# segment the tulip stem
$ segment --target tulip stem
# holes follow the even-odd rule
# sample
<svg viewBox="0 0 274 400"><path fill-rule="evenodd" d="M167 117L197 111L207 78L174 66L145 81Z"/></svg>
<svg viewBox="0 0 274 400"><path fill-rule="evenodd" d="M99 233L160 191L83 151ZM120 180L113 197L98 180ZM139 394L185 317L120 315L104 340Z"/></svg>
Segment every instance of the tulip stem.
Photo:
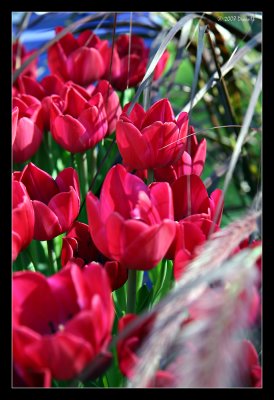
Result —
<svg viewBox="0 0 274 400"><path fill-rule="evenodd" d="M51 170L51 174L53 172L54 168L54 164L52 150L52 139L51 134L49 131L45 133L45 138L46 142L47 150L48 157Z"/></svg>
<svg viewBox="0 0 274 400"><path fill-rule="evenodd" d="M58 270L57 262L56 261L56 257L54 249L54 243L53 239L49 240L47 242L48 255L49 267L50 274L53 274L57 272Z"/></svg>
<svg viewBox="0 0 274 400"><path fill-rule="evenodd" d="M129 268L128 273L128 278L127 297L127 313L135 313L136 305L136 287L137 275L137 271L135 270L130 270Z"/></svg>
<svg viewBox="0 0 274 400"><path fill-rule="evenodd" d="M82 199L84 199L88 191L88 186L89 188L88 181L88 170L87 159L87 155L86 153L82 153L80 154L79 167L80 177L81 181Z"/></svg>
<svg viewBox="0 0 274 400"><path fill-rule="evenodd" d="M148 185L152 183L154 180L154 173L153 169L148 169L148 174L147 183Z"/></svg>
<svg viewBox="0 0 274 400"><path fill-rule="evenodd" d="M92 149L91 150L90 166L91 176L91 180L93 179L96 174L97 170L97 148L95 147Z"/></svg>

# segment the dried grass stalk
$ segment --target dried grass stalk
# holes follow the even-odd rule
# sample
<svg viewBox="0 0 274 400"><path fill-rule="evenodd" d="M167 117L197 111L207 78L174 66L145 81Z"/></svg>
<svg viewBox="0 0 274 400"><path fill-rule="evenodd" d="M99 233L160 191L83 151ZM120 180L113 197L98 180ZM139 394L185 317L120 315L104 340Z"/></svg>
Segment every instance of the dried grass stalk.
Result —
<svg viewBox="0 0 274 400"><path fill-rule="evenodd" d="M255 230L258 213L254 213L241 220L234 222L221 231L213 235L202 249L198 257L191 263L173 291L156 307L157 313L157 319L149 336L139 352L140 359L129 387L146 387L157 370L163 367L163 363L167 363L167 358L176 356L170 367L176 378L175 387L229 387L237 384L236 378L238 374L235 366L239 348L235 337L240 335L242 330L247 324L248 312L250 305L253 285L257 277L257 270L253 267L261 249L243 251L232 257L229 257L237 245ZM187 311L192 307L198 308L202 317L182 328L182 323L187 317ZM209 289L209 284L218 280L223 281L219 289ZM245 290L245 302L239 301L239 296Z"/></svg>

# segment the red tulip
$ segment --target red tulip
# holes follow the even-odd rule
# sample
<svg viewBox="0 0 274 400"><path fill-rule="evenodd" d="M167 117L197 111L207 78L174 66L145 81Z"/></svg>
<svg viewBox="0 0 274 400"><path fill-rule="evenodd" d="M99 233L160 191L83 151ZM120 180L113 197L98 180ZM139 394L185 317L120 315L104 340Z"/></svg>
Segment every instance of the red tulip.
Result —
<svg viewBox="0 0 274 400"><path fill-rule="evenodd" d="M206 214L199 214L197 215L190 216L176 223L176 233L175 238L165 257L174 260L174 276L177 281L184 271L188 263L198 255L199 246L203 244L208 239L210 231L212 233L218 231L220 227L210 220Z"/></svg>
<svg viewBox="0 0 274 400"><path fill-rule="evenodd" d="M99 93L101 93L103 97L108 123L108 129L107 133L109 134L115 131L116 127L117 121L122 111L120 104L119 98L117 94L113 89L110 83L105 80L101 80L93 90L92 95Z"/></svg>
<svg viewBox="0 0 274 400"><path fill-rule="evenodd" d="M59 96L52 96L51 101L50 120L51 118L51 132L56 142L65 149L73 153L83 152L93 147L106 136L108 127L106 114L102 95L99 93L93 96L88 101L73 87L71 86L67 88L64 102Z"/></svg>
<svg viewBox="0 0 274 400"><path fill-rule="evenodd" d="M111 74L111 78L107 68L104 78L109 79L115 89L123 91L128 87L133 87L140 83L145 74L149 57L149 48L146 47L143 39L136 35L128 35L124 34L119 36L115 42L113 52ZM166 50L157 65L154 72L154 80L160 77L165 67L169 57L169 53ZM109 64L110 60L108 60L107 65Z"/></svg>
<svg viewBox="0 0 274 400"><path fill-rule="evenodd" d="M134 370L136 366L139 361L138 351L143 343L152 327L154 320L155 315L152 315L139 326L133 330L122 339L119 340L117 344L117 351L119 367L123 375L130 379L134 374ZM155 375L150 381L147 387L172 387L174 383L174 376L168 371L157 370ZM120 333L131 323L138 317L134 314L127 314L119 320L118 325L118 332Z"/></svg>
<svg viewBox="0 0 274 400"><path fill-rule="evenodd" d="M64 85L58 76L54 75L50 75L43 78L40 82L28 76L23 75L19 77L18 82L21 95L22 94L27 94L35 97L41 101L42 111L43 125L45 130L50 130L50 116L49 118L50 110L50 96L54 94L61 95Z"/></svg>
<svg viewBox="0 0 274 400"><path fill-rule="evenodd" d="M98 249L107 257L117 261L128 268L144 270L154 268L165 254L175 235L170 186L166 183L154 183L148 187L137 177L127 172L123 165L116 165L111 168L106 177L101 190L100 200L90 192L87 195L87 208L88 220L92 239Z"/></svg>
<svg viewBox="0 0 274 400"><path fill-rule="evenodd" d="M17 126L18 120L19 109L16 105L12 110L12 144L13 146L16 135Z"/></svg>
<svg viewBox="0 0 274 400"><path fill-rule="evenodd" d="M242 350L241 354L239 358L239 362L242 367L243 382L244 382L243 386L248 387L257 387L262 388L262 370L259 362L259 358L256 350L254 346L250 341L246 339L242 341Z"/></svg>
<svg viewBox="0 0 274 400"><path fill-rule="evenodd" d="M116 134L118 148L123 158L123 163L128 167L132 169L149 169L165 167L175 163L181 156L183 152L188 128L188 113L181 113L176 122L172 108L168 99L161 99L154 104L147 112L138 104L136 104L128 117L126 112L130 104L125 107L117 123Z"/></svg>
<svg viewBox="0 0 274 400"><path fill-rule="evenodd" d="M65 81L71 80L80 85L86 86L102 77L106 70L106 59L111 51L107 40L101 40L91 30L85 30L79 35L77 39L70 33L68 33L58 41L51 46L48 51L48 63L51 73L60 76ZM56 33L62 32L63 28L61 27L56 27Z"/></svg>
<svg viewBox="0 0 274 400"><path fill-rule="evenodd" d="M32 96L28 95L19 95L13 98L12 126L12 139L13 145L12 149L13 153L13 162L20 163L26 161L34 155L40 146L43 136L43 121L41 113L41 104L39 100ZM18 117L16 119L16 113L18 113Z"/></svg>
<svg viewBox="0 0 274 400"><path fill-rule="evenodd" d="M206 139L204 139L198 144L196 136L194 133L194 128L190 126L189 134L193 136L188 136L185 146L185 150L182 155L180 159L175 163L167 167L163 168L159 168L154 170L154 176L156 181L165 181L171 184L180 177L185 175L189 175L193 174L199 176L202 174L205 162L206 156Z"/></svg>
<svg viewBox="0 0 274 400"><path fill-rule="evenodd" d="M90 235L89 226L76 220L72 225L66 236L63 239L63 243L61 253L61 264L63 268L69 261L81 260L85 264L91 263L92 266L94 261L98 262L102 262L103 257L93 243ZM126 282L128 275L127 269L116 261L105 261L103 267L107 272L112 290L115 290L122 286Z"/></svg>
<svg viewBox="0 0 274 400"><path fill-rule="evenodd" d="M170 56L168 51L166 50L165 50L159 61L156 66L154 70L153 77L153 79L154 81L159 79L163 73L164 70L166 66Z"/></svg>
<svg viewBox="0 0 274 400"><path fill-rule="evenodd" d="M143 323L133 330L123 338L118 341L117 346L117 352L119 367L121 371L127 378L131 378L134 374L134 369L139 360L137 353L138 348L139 349L146 338L153 325L154 320L155 316L152 316L143 322ZM127 314L119 320L118 325L118 332L120 333L131 323L138 317L134 314Z"/></svg>
<svg viewBox="0 0 274 400"><path fill-rule="evenodd" d="M82 270L75 263L71 263L62 270L48 278L39 273L27 271L13 273L13 352L14 364L23 381L29 386L34 386L33 375L45 371L53 378L59 380L69 380L75 377L93 360L99 355L103 356L104 366L111 356L107 351L107 347L110 341L114 314L111 292L106 272L98 265L88 266Z"/></svg>
<svg viewBox="0 0 274 400"><path fill-rule="evenodd" d="M175 379L174 374L166 370L158 370L155 374L155 375L150 381L147 387L150 388L162 388L175 387Z"/></svg>
<svg viewBox="0 0 274 400"><path fill-rule="evenodd" d="M213 220L218 226L220 223L223 206L223 198L222 191L219 189L214 190L209 197L205 187L201 179L196 175L186 175L188 176L183 176L178 179L171 185L173 194L174 214L175 220L179 221L188 216L195 214L207 214L209 219ZM218 216L216 214L221 201L221 205L219 209Z"/></svg>
<svg viewBox="0 0 274 400"><path fill-rule="evenodd" d="M67 168L60 172L55 180L50 175L30 162L24 169L18 179L25 185L28 193L32 201L35 215L34 236L34 240L49 240L68 230L70 226L77 217L79 212L80 206L79 181L76 171L72 168Z"/></svg>
<svg viewBox="0 0 274 400"><path fill-rule="evenodd" d="M12 68L13 72L21 67L24 62L35 52L35 50L29 51L26 50L25 46L18 42L18 40L13 43L12 48ZM27 66L19 76L27 76L31 77L35 79L37 74L37 65L38 59L36 58ZM14 88L18 89L18 80L16 80L14 84Z"/></svg>
<svg viewBox="0 0 274 400"><path fill-rule="evenodd" d="M21 250L25 249L29 245L33 238L34 228L34 212L32 204L26 189L23 183L13 180L12 183L12 260L14 261L17 257Z"/></svg>

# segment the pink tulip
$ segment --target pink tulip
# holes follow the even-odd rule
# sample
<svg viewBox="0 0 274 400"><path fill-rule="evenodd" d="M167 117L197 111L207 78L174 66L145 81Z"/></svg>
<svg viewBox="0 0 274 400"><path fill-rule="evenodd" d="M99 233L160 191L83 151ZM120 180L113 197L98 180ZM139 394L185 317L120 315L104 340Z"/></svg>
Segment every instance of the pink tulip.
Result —
<svg viewBox="0 0 274 400"><path fill-rule="evenodd" d="M188 176L183 176L178 179L171 185L173 194L174 214L175 220L179 221L188 216L195 214L207 214L209 219L213 220L218 225L220 224L223 206L223 198L222 191L219 189L214 190L209 197L205 187L201 179L196 175L186 175ZM216 214L219 207L218 217Z"/></svg>
<svg viewBox="0 0 274 400"><path fill-rule="evenodd" d="M51 123L51 132L54 139L61 147L73 153L83 152L93 147L104 138L107 133L108 127L107 119L102 94L98 93L87 100L74 87L70 86L66 90L64 100L59 96L51 96L51 103L50 115Z"/></svg>
<svg viewBox="0 0 274 400"><path fill-rule="evenodd" d="M71 80L80 85L86 86L102 77L106 70L106 66L105 61L111 51L107 40L100 40L99 37L89 30L85 30L79 35L77 39L70 33L68 33L50 47L48 51L48 63L51 73L60 76L65 81ZM61 32L64 28L60 27L56 27L56 33Z"/></svg>
<svg viewBox="0 0 274 400"><path fill-rule="evenodd" d="M94 244L90 235L89 226L81 222L75 221L63 239L63 243L61 253L61 264L63 267L70 261L80 261L83 265L91 263L91 265L104 262L102 266L106 271L109 279L112 290L115 290L124 285L128 277L127 269L116 261L105 260Z"/></svg>
<svg viewBox="0 0 274 400"><path fill-rule="evenodd" d="M168 183L154 183L148 187L137 177L127 172L123 165L116 165L111 168L106 177L101 190L100 200L90 192L86 195L88 220L92 239L98 249L107 257L119 262L127 268L144 270L154 268L165 254L175 236L175 228L173 217L171 191Z"/></svg>
<svg viewBox="0 0 274 400"><path fill-rule="evenodd" d="M109 283L106 272L98 265L88 266L82 270L74 263L70 263L62 270L48 278L37 272L24 271L13 273L13 360L17 375L28 387L37 385L37 375L41 375L40 384L49 386L51 378L59 380L70 380L77 376L91 361L100 355L102 362L95 373L100 374L111 358L111 354L106 350L111 338L112 325L114 318L114 311Z"/></svg>
<svg viewBox="0 0 274 400"><path fill-rule="evenodd" d="M77 217L79 212L80 206L79 182L77 172L72 168L67 168L60 172L55 180L50 175L33 164L29 163L17 178L25 185L29 196L32 201L35 215L34 236L34 240L49 240L68 230L70 226Z"/></svg>
<svg viewBox="0 0 274 400"><path fill-rule="evenodd" d="M32 96L28 95L19 95L13 98L12 125L13 161L19 163L26 161L34 155L40 146L43 138L43 120L41 112L41 104L39 100Z"/></svg>
<svg viewBox="0 0 274 400"><path fill-rule="evenodd" d="M130 104L125 107L117 123L116 134L118 148L123 158L123 163L128 167L132 169L148 169L161 168L175 163L183 154L188 128L188 113L181 113L176 121L172 108L168 99L161 99L151 106L147 112L138 104L136 103L128 117L126 112Z"/></svg>
<svg viewBox="0 0 274 400"><path fill-rule="evenodd" d="M187 138L185 149L180 159L175 163L167 167L163 168L159 168L154 170L154 176L156 181L165 181L171 184L180 177L185 175L189 175L193 174L199 176L202 174L205 162L206 156L206 139L202 139L202 140L199 144L196 137L194 133L194 128L190 126L189 135L192 135Z"/></svg>
<svg viewBox="0 0 274 400"><path fill-rule="evenodd" d="M20 251L25 249L29 245L33 238L34 230L34 213L33 206L26 189L24 184L13 179L12 184L12 259L14 262L20 252Z"/></svg>

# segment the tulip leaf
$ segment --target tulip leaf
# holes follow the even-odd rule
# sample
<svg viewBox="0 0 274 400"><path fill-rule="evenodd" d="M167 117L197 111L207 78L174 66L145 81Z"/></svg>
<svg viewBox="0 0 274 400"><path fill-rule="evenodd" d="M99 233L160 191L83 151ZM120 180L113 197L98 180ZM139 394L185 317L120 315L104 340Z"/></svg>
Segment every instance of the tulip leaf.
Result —
<svg viewBox="0 0 274 400"><path fill-rule="evenodd" d="M159 302L169 291L173 285L173 273L172 262L168 260L163 260L163 263L158 280L154 289L153 288L153 292L152 305L153 305Z"/></svg>
<svg viewBox="0 0 274 400"><path fill-rule="evenodd" d="M114 298L115 298L117 302L116 304L118 304L121 311L121 312L125 312L126 308L126 288L127 284L126 282L123 286L113 292L113 294L115 294Z"/></svg>
<svg viewBox="0 0 274 400"><path fill-rule="evenodd" d="M148 289L149 288L145 285L143 285L139 290L137 293L137 305L136 310L137 314L138 314L145 310L148 306L150 302L153 295L153 291Z"/></svg>

